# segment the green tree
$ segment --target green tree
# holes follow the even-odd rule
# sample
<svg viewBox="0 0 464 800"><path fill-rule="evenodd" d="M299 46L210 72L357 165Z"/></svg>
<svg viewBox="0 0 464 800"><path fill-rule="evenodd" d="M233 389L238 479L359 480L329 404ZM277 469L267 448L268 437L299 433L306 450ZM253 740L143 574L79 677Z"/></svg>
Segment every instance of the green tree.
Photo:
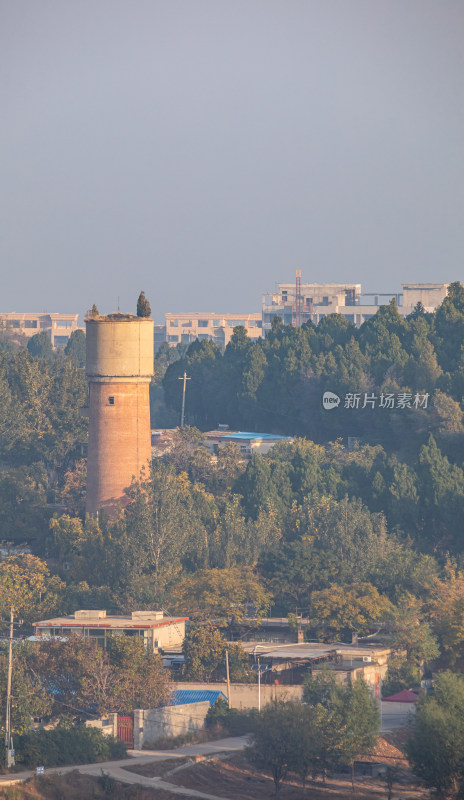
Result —
<svg viewBox="0 0 464 800"><path fill-rule="evenodd" d="M183 644L183 651L185 659L184 671L183 673L187 680L224 680L226 676L226 650L228 654L230 680L235 681L250 681L254 676L250 666L249 656L240 643L232 643L227 641L214 624L209 621L205 623L194 623L189 626Z"/></svg>
<svg viewBox="0 0 464 800"><path fill-rule="evenodd" d="M0 615L4 617L9 616L10 608L14 608L16 618L22 617L28 623L35 619L40 619L47 613L54 611L59 604L63 590L63 584L57 576L51 576L47 564L33 555L14 555L6 558L0 562Z"/></svg>
<svg viewBox="0 0 464 800"><path fill-rule="evenodd" d="M440 652L437 641L430 624L425 618L421 601L409 593L404 593L398 599L398 603L393 609L392 618L388 625L392 636L392 645L398 653L404 652L408 663L417 669L421 668L424 662L430 662L437 658Z"/></svg>
<svg viewBox="0 0 464 800"><path fill-rule="evenodd" d="M387 597L380 595L376 588L370 583L361 583L343 586L333 585L326 589L311 594L310 627L316 631L318 635L329 641L343 637L350 637L352 633L366 635L380 623L385 623L391 613L391 604Z"/></svg>
<svg viewBox="0 0 464 800"><path fill-rule="evenodd" d="M287 776L289 770L294 761L295 708L293 704L275 702L265 707L255 721L251 739L251 744L245 751L247 757L250 762L259 768L270 772L274 782L276 796L279 796L281 785Z"/></svg>
<svg viewBox="0 0 464 800"><path fill-rule="evenodd" d="M123 515L113 529L116 546L120 553L121 579L124 585L129 589L137 579L145 575L150 575L156 597L170 578L180 572L181 560L195 543L192 533L196 523L193 511L189 483L185 475L177 476L172 468L161 463L153 463L148 478L132 484L127 490L128 504Z"/></svg>
<svg viewBox="0 0 464 800"><path fill-rule="evenodd" d="M94 706L99 714L105 714L111 711L122 713L132 713L135 708L150 708L167 704L170 693L170 684L168 674L163 668L161 656L145 651L143 640L134 637L120 636L109 638L106 651L80 636L70 634L65 641L50 640L38 646L29 662L30 668L53 703L55 712L61 715L66 712L75 717L84 716L89 707Z"/></svg>
<svg viewBox="0 0 464 800"><path fill-rule="evenodd" d="M53 350L49 334L45 331L41 331L28 339L27 346L28 352L35 358L45 359L49 361L53 360Z"/></svg>
<svg viewBox="0 0 464 800"><path fill-rule="evenodd" d="M80 330L77 330L72 332L66 345L65 350L65 355L70 356L74 361L78 367L82 368L85 366L86 358L86 337L84 331Z"/></svg>
<svg viewBox="0 0 464 800"><path fill-rule="evenodd" d="M52 706L52 701L43 688L40 681L29 667L30 659L34 651L33 645L28 642L16 642L13 653L12 688L11 716L13 733L21 734L31 728L32 717L45 716L50 713ZM5 647L0 652L0 704L3 710L6 706L7 681L8 669L8 652Z"/></svg>
<svg viewBox="0 0 464 800"><path fill-rule="evenodd" d="M151 316L151 309L149 301L147 300L143 291L141 291L137 301L137 317L147 318Z"/></svg>
<svg viewBox="0 0 464 800"><path fill-rule="evenodd" d="M424 781L427 786L435 789L439 798L461 798L464 787L464 677L445 671L436 678L433 695L420 697L416 704L415 723L412 736L408 745L408 756L415 773Z"/></svg>
<svg viewBox="0 0 464 800"><path fill-rule="evenodd" d="M319 711L319 719L317 733L320 748L319 760L324 772L329 766L342 763L351 768L352 782L354 790L354 762L357 756L369 754L376 744L380 726L380 718L379 711L364 681L358 679L349 686L339 684L334 673L327 671L321 671L306 678L304 685L303 698L308 705Z"/></svg>
<svg viewBox="0 0 464 800"><path fill-rule="evenodd" d="M250 567L237 567L230 569L218 569L198 570L192 575L185 575L168 589L171 601L177 612L184 612L196 620L216 620L218 624L241 624L248 616L262 617L269 607L271 596L254 574Z"/></svg>

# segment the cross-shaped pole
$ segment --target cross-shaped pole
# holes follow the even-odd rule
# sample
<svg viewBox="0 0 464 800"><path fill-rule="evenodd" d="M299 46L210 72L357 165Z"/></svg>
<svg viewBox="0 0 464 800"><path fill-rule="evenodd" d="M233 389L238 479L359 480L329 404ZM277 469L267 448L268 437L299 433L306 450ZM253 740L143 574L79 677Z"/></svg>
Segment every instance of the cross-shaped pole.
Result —
<svg viewBox="0 0 464 800"><path fill-rule="evenodd" d="M186 385L186 381L192 379L189 377L187 377L185 370L183 376L178 378L178 379L183 381L182 407L181 414L181 422L180 424L181 430L184 426L184 419L185 403Z"/></svg>

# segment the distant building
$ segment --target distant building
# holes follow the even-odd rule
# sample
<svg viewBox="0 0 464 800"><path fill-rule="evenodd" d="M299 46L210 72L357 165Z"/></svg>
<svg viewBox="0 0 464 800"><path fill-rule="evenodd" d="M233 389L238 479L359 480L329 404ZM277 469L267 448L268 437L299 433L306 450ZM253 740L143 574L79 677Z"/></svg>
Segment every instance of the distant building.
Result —
<svg viewBox="0 0 464 800"><path fill-rule="evenodd" d="M276 434L234 431L219 429L220 430L210 431L205 433L205 445L212 454L217 454L219 449L229 443L234 443L238 445L242 454L247 457L251 457L254 452L263 455L267 453L279 442L284 442L291 443L293 438Z"/></svg>
<svg viewBox="0 0 464 800"><path fill-rule="evenodd" d="M43 331L47 332L50 337L52 346L55 350L64 348L73 332L81 328L78 327L78 314L40 313L12 312L0 313L0 329L5 328L15 330L29 338L34 335Z"/></svg>
<svg viewBox="0 0 464 800"><path fill-rule="evenodd" d="M360 284L308 284L295 282L279 284L276 292L262 294L262 329L265 334L271 329L273 317L279 316L284 324L296 326L310 321L317 325L323 317L332 314L339 314L358 327L373 316L381 306L395 299L400 315L405 316L411 314L418 302L422 303L426 312L433 312L447 296L448 283L414 283L402 284L402 293L362 293Z"/></svg>
<svg viewBox="0 0 464 800"><path fill-rule="evenodd" d="M165 616L162 611L135 611L127 616L119 616L107 615L106 610L80 610L71 615L45 620L33 623L37 639L50 637L65 638L72 634L77 634L106 648L108 636L122 633L128 636L134 636L143 640L145 648L148 652L155 652L177 647L181 647L185 636L185 624L189 617L175 617Z"/></svg>
<svg viewBox="0 0 464 800"><path fill-rule="evenodd" d="M165 326L157 325L154 332L155 342L155 352L159 349L160 344L165 340L171 347L179 343L188 344L198 339L199 341L208 340L212 341L218 345L225 347L232 336L234 327L241 326L245 328L250 339L256 339L262 336L262 318L260 313L244 314L187 313L167 313L165 317Z"/></svg>

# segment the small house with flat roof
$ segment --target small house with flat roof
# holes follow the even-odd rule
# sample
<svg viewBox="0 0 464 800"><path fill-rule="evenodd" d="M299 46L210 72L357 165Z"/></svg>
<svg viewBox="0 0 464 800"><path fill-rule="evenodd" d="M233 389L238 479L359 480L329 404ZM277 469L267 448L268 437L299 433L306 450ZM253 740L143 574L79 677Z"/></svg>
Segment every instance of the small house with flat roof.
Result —
<svg viewBox="0 0 464 800"><path fill-rule="evenodd" d="M54 618L33 623L37 639L44 638L65 638L73 634L79 635L96 643L106 649L108 636L121 635L134 636L142 639L147 652L157 652L172 648L181 646L185 636L185 627L188 617L177 617L165 616L162 610L133 611L130 615L120 616L110 615L104 610L78 610L72 615Z"/></svg>

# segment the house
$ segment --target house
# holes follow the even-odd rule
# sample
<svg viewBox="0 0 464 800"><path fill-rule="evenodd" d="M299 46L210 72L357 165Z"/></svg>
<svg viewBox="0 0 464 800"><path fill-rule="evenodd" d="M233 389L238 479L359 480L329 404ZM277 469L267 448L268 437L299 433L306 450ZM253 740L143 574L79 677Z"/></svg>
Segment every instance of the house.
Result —
<svg viewBox="0 0 464 800"><path fill-rule="evenodd" d="M391 648L377 645L351 645L339 642L331 643L320 643L314 642L286 644L278 644L271 642L246 642L242 645L256 663L259 659L263 683L293 685L302 684L306 676L322 668L329 669L336 673L337 680L343 683L350 684L358 678L362 678L371 689L374 696L380 699L382 681L386 673L389 659L391 655Z"/></svg>
<svg viewBox="0 0 464 800"><path fill-rule="evenodd" d="M133 611L130 615L124 616L107 615L106 610L78 610L72 615L45 620L33 623L37 639L44 638L65 638L72 634L76 634L95 642L106 649L108 637L121 634L142 638L147 652L157 652L174 647L181 647L185 636L185 627L188 617L177 617L165 616L163 611L154 610L140 611Z"/></svg>

